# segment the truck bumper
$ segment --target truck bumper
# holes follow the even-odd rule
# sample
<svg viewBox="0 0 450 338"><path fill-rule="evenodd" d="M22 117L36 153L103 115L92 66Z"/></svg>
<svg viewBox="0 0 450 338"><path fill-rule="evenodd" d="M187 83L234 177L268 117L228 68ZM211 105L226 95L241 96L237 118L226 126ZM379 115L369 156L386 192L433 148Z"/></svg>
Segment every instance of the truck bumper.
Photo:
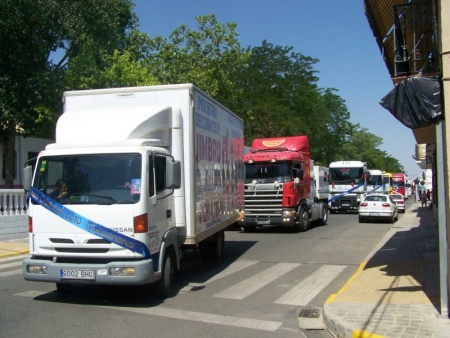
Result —
<svg viewBox="0 0 450 338"><path fill-rule="evenodd" d="M159 279L160 273L153 270L153 261L149 259L138 261L119 261L102 264L91 264L85 263L81 264L69 263L60 263L44 259L27 258L23 262L23 275L25 280L34 281L76 284L93 284L116 285L137 285L150 283ZM122 271L125 267L128 275L114 275L113 271Z"/></svg>
<svg viewBox="0 0 450 338"><path fill-rule="evenodd" d="M329 209L332 211L349 211L353 212L353 211L357 212L359 207L359 202L353 201L351 202L331 202L330 206L329 204Z"/></svg>
<svg viewBox="0 0 450 338"><path fill-rule="evenodd" d="M295 219L294 217L290 218L275 217L264 219L259 219L249 218L243 217L245 218L238 222L238 225L243 227L247 226L248 227L254 227L275 226L294 226L295 224Z"/></svg>

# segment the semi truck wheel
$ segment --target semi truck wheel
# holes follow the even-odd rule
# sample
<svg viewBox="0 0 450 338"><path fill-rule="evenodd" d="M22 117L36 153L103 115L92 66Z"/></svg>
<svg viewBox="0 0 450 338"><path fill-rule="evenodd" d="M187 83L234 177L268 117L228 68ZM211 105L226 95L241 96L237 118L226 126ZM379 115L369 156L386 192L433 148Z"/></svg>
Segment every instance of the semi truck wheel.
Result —
<svg viewBox="0 0 450 338"><path fill-rule="evenodd" d="M328 207L326 205L322 205L321 208L321 213L322 217L320 218L319 223L321 225L326 225L328 220Z"/></svg>
<svg viewBox="0 0 450 338"><path fill-rule="evenodd" d="M172 295L172 286L174 279L174 266L175 266L173 250L171 249L166 250L163 262L161 273L161 279L157 283L157 290L159 295L166 297Z"/></svg>
<svg viewBox="0 0 450 338"><path fill-rule="evenodd" d="M298 227L299 231L304 232L308 230L309 228L309 216L306 208L302 206L299 215L299 222Z"/></svg>

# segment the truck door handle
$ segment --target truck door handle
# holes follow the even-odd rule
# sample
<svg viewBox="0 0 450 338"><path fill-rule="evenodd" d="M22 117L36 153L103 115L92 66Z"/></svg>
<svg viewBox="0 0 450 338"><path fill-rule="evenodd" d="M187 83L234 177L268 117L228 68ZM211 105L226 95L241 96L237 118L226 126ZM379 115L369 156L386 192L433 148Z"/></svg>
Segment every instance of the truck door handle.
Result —
<svg viewBox="0 0 450 338"><path fill-rule="evenodd" d="M166 210L166 216L167 218L171 218L172 216L172 214L171 209L167 209L169 210Z"/></svg>

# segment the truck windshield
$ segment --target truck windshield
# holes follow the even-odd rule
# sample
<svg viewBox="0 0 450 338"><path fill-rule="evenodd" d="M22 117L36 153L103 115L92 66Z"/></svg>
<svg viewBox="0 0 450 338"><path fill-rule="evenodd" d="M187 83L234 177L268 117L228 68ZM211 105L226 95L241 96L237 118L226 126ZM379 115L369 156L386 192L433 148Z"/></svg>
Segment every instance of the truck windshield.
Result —
<svg viewBox="0 0 450 338"><path fill-rule="evenodd" d="M382 175L370 175L367 180L367 184L370 185L382 185L383 181L383 179Z"/></svg>
<svg viewBox="0 0 450 338"><path fill-rule="evenodd" d="M258 180L258 183L272 183L276 181L281 183L282 182L286 182L291 180L291 171L289 163L285 162L279 162L275 163L258 163L246 164L245 169L245 183L250 183L254 180Z"/></svg>
<svg viewBox="0 0 450 338"><path fill-rule="evenodd" d="M329 179L330 183L337 184L353 184L351 183L357 184L362 183L364 178L364 172L363 168L358 168L352 167L354 168L329 168Z"/></svg>
<svg viewBox="0 0 450 338"><path fill-rule="evenodd" d="M41 157L39 160L33 185L36 189L62 204L130 204L139 201L141 189L141 155L134 153L129 154L90 154Z"/></svg>

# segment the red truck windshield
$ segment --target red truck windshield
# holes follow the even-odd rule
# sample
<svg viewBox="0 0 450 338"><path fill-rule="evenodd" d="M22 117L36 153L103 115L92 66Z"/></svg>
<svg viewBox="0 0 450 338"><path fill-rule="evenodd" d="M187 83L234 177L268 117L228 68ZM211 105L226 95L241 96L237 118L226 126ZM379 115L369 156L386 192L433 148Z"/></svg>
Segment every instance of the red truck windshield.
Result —
<svg viewBox="0 0 450 338"><path fill-rule="evenodd" d="M271 183L276 181L281 183L282 182L286 182L292 180L292 173L290 163L284 162L278 162L276 163L258 163L246 164L245 169L245 183L249 183L256 179L260 183Z"/></svg>

